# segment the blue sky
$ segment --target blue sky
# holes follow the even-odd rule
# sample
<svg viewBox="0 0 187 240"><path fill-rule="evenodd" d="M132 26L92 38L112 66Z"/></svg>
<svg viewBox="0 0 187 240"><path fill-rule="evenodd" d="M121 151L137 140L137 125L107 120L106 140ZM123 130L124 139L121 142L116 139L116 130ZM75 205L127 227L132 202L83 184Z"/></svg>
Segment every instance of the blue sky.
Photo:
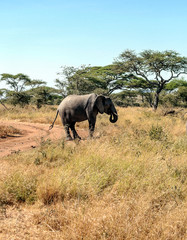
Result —
<svg viewBox="0 0 187 240"><path fill-rule="evenodd" d="M138 52L146 49L161 50L174 50L178 52L183 56L187 56L187 0L181 0L91 0L34 0L30 1L22 0L0 0L0 73L9 73L13 74L22 73L26 74L33 79L40 79L46 81L49 86L53 86L56 78L61 66L79 66L83 64L99 65L104 66L112 63L119 54L126 49L132 49Z"/></svg>

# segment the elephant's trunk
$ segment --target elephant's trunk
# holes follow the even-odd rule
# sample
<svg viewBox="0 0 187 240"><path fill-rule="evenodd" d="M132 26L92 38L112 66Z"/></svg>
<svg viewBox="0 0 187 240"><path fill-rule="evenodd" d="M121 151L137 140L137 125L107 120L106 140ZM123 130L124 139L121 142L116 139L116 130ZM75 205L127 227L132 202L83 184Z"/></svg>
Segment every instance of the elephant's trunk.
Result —
<svg viewBox="0 0 187 240"><path fill-rule="evenodd" d="M118 117L117 113L113 112L112 112L109 119L111 123L115 123L118 119Z"/></svg>

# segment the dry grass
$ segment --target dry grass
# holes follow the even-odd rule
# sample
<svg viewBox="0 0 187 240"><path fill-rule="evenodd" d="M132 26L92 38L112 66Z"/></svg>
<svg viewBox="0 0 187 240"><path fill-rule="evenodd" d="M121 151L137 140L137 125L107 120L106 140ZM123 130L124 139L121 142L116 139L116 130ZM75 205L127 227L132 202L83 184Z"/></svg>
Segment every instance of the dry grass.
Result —
<svg viewBox="0 0 187 240"><path fill-rule="evenodd" d="M9 106L9 112L0 105L0 115L2 120L13 120L15 119L24 122L30 122L45 123L49 123L53 121L55 117L57 108L57 106L44 106L40 109L39 110L34 106L26 106L22 108L18 106L15 107ZM60 118L58 118L56 122L56 124L61 124Z"/></svg>
<svg viewBox="0 0 187 240"><path fill-rule="evenodd" d="M21 132L20 130L15 128L11 126L2 126L1 124L0 129L0 138L5 138L15 136L20 135L22 134L22 130Z"/></svg>
<svg viewBox="0 0 187 240"><path fill-rule="evenodd" d="M95 139L78 142L65 142L63 139L56 144L49 141L43 142L39 148L28 152L16 154L4 159L5 164L15 166L0 178L0 200L1 206L0 215L1 219L0 228L0 239L8 239L15 236L19 239L135 239L177 239L186 239L187 215L187 138L185 130L185 124L186 120L183 113L173 116L163 116L161 109L156 114L149 109L135 108L129 108L125 109L119 108L119 121L115 124L110 124L106 115L99 115L96 127ZM24 121L46 121L55 115L55 110L51 108L47 111L42 108L38 113L34 111L32 118L26 109L20 114L25 116ZM8 113L4 118L15 118L14 113ZM85 129L88 125L84 123L78 126ZM8 223L10 231L5 230ZM20 116L16 115L18 119L24 120Z"/></svg>

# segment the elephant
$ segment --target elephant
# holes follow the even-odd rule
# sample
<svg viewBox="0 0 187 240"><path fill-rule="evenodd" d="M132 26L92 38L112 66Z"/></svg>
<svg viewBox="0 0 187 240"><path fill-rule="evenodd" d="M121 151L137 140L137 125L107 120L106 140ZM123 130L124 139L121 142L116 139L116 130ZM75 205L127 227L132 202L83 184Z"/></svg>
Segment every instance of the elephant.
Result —
<svg viewBox="0 0 187 240"><path fill-rule="evenodd" d="M49 128L50 131L53 127L59 113L62 123L64 127L66 135L66 140L72 140L72 138L70 134L70 128L73 134L73 139L81 139L81 137L80 137L75 129L75 123L77 122L81 122L87 120L88 120L89 124L89 137L92 138L94 132L97 114L100 113L102 114L105 113L111 116L110 117L109 119L111 123L115 123L118 119L118 115L115 107L111 99L102 95L97 95L94 93L90 93L92 94L80 95L70 95L63 99L63 100L58 107L57 111L56 116L52 124Z"/></svg>

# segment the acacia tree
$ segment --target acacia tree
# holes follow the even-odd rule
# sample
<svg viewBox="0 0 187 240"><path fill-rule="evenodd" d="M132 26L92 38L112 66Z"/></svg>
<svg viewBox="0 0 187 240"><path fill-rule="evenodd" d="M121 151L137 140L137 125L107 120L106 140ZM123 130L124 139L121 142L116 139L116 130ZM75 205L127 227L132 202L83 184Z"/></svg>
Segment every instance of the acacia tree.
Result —
<svg viewBox="0 0 187 240"><path fill-rule="evenodd" d="M92 87L93 84L89 81L88 80L85 75L90 71L90 66L83 65L79 67L69 66L63 66L60 68L63 70L59 73L57 73L63 77L63 79L62 80L58 79L55 80L56 84L55 86L57 86L63 97L69 94L83 94L88 92L92 90L93 86Z"/></svg>
<svg viewBox="0 0 187 240"><path fill-rule="evenodd" d="M65 81L61 81L60 79L56 79L55 81L55 85L57 88L57 93L63 97L64 99L67 95L67 82Z"/></svg>
<svg viewBox="0 0 187 240"><path fill-rule="evenodd" d="M164 88L166 84L170 82L172 79L176 79L182 74L187 74L187 57L181 57L178 52L172 51L162 51L164 52L150 50L146 50L137 55L133 50L127 50L120 54L120 55L115 62L122 71L133 74L135 76L140 77L147 81L154 90L154 98L153 107L155 111L158 107L159 99L159 95Z"/></svg>
<svg viewBox="0 0 187 240"><path fill-rule="evenodd" d="M31 87L31 89L33 89L41 87L42 85L46 85L46 82L41 80L35 79L34 80L30 80L25 83L25 86Z"/></svg>
<svg viewBox="0 0 187 240"><path fill-rule="evenodd" d="M1 81L5 81L9 88L13 90L7 90L6 93L9 98L10 98L10 102L15 105L18 104L19 104L22 106L29 103L30 99L30 96L25 92L24 91L26 87L31 81L31 79L26 75L21 73L14 75L6 73L2 73L4 74L1 74Z"/></svg>
<svg viewBox="0 0 187 240"><path fill-rule="evenodd" d="M43 106L41 105L47 104L51 104L53 99L53 94L55 91L53 88L45 86L41 86L37 87L28 91L30 96L31 94L32 96L31 102L36 104L37 108L41 108Z"/></svg>
<svg viewBox="0 0 187 240"><path fill-rule="evenodd" d="M17 92L22 92L25 88L25 86L31 82L30 78L26 75L21 73L14 75L6 73L1 74L2 78L1 76L1 81L5 81L7 85L9 85L10 88L14 90L12 91L19 93Z"/></svg>
<svg viewBox="0 0 187 240"><path fill-rule="evenodd" d="M105 94L106 95L110 95L117 90L122 90L126 84L132 76L130 74L130 76L119 69L115 64L111 64L111 65L104 66L100 66L92 67L90 69L85 76L85 78L91 82L94 87L94 90L99 93Z"/></svg>
<svg viewBox="0 0 187 240"><path fill-rule="evenodd" d="M84 65L78 68L72 67L62 67L62 72L58 74L63 75L64 79L62 80L57 79L56 82L56 86L60 89L63 94L84 94L89 93L94 91L95 93L109 95L115 91L116 90L123 89L125 82L129 77L130 76L120 70L116 65L112 64L113 65L108 65L103 67L101 66L95 66L93 67Z"/></svg>

